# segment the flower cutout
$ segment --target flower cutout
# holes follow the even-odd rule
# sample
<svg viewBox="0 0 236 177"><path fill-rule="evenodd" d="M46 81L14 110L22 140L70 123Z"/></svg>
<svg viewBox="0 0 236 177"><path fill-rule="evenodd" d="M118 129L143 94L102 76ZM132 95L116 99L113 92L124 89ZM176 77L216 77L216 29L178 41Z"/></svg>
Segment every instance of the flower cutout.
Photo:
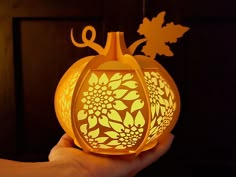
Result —
<svg viewBox="0 0 236 177"><path fill-rule="evenodd" d="M160 120L157 120L159 125L164 127L164 129L168 126L169 126L170 123L173 117L174 112L176 108L176 103L173 104L171 98L169 102L170 104L169 106L168 104L164 112L162 112L162 116L160 116Z"/></svg>
<svg viewBox="0 0 236 177"><path fill-rule="evenodd" d="M83 91L83 96L81 100L82 108L77 114L78 120L83 120L87 118L88 120L89 129L95 127L98 123L103 126L110 127L109 120L118 122L122 122L122 119L118 111L122 111L128 108L124 101L134 100L135 104L139 102L137 100L140 96L137 90L134 89L138 87L137 81L132 80L133 76L131 73L123 74L117 73L113 74L110 78L104 73L99 76L96 72L92 72L88 82L89 87ZM134 107L130 109L137 110Z"/></svg>
<svg viewBox="0 0 236 177"><path fill-rule="evenodd" d="M135 118L133 118L131 114L128 112L126 112L126 115L123 124L114 122L110 122L111 127L115 130L113 131L108 131L104 133L113 139L106 145L115 147L115 149L123 149L132 147L136 145L138 141L139 140L140 140L143 135L143 131L144 131L143 127L145 124L145 120L140 110L138 112Z"/></svg>
<svg viewBox="0 0 236 177"><path fill-rule="evenodd" d="M62 115L63 120L68 128L70 131L72 126L70 120L71 118L71 102L73 94L73 91L76 84L76 82L80 74L78 73L80 72L75 72L67 81L64 88L64 89L63 93L62 91L59 97L59 102L61 106L61 110L60 112Z"/></svg>
<svg viewBox="0 0 236 177"><path fill-rule="evenodd" d="M154 114L159 115L160 105L159 100L161 99L165 92L163 90L163 85L161 88L160 84L164 85L163 84L164 82L160 80L160 78L156 73L152 72L144 72L144 77L147 87L149 94L150 101L151 107L152 118L154 118ZM153 76L154 74L154 78Z"/></svg>
<svg viewBox="0 0 236 177"><path fill-rule="evenodd" d="M144 78L148 89L151 107L151 112L152 116L149 135L147 143L148 143L153 139L154 139L168 127L170 123L173 118L173 112L174 112L176 108L176 104L174 101L174 96L173 92L170 88L170 87L166 82L160 75L158 72L144 72Z"/></svg>
<svg viewBox="0 0 236 177"><path fill-rule="evenodd" d="M147 143L148 141L148 143L152 140L156 138L156 136L160 135L170 124L171 120L173 119L173 115L176 108L176 103L173 104L171 98L166 108L164 109L162 109L161 114L160 116L155 116L151 123L149 135Z"/></svg>

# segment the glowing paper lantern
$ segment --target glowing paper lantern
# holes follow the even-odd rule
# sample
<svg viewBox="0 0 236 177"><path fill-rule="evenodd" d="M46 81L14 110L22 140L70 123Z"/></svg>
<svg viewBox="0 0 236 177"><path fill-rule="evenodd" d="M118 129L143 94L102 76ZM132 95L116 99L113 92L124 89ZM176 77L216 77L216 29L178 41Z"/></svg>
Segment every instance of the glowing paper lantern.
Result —
<svg viewBox="0 0 236 177"><path fill-rule="evenodd" d="M64 130L74 139L75 143L85 151L103 154L117 155L126 154L137 154L153 147L157 144L159 140L172 130L178 118L180 109L180 99L178 90L173 80L166 70L154 59L157 54L171 56L173 55L166 43L176 42L178 37L181 37L189 28L170 23L163 27L165 11L150 21L145 18L138 31L146 37L137 41L127 48L125 44L123 32L112 32L108 33L106 46L103 48L94 42L96 35L95 29L91 26L85 27L82 33L82 39L84 43L80 43L76 42L73 36L73 29L71 32L71 38L74 45L78 47L89 47L97 51L99 55L86 57L79 60L70 67L64 75L58 85L55 96L55 108L58 119ZM137 55L133 56L136 47L143 42L147 42L143 49L144 55ZM89 30L92 34L91 38L87 39L86 35Z"/></svg>

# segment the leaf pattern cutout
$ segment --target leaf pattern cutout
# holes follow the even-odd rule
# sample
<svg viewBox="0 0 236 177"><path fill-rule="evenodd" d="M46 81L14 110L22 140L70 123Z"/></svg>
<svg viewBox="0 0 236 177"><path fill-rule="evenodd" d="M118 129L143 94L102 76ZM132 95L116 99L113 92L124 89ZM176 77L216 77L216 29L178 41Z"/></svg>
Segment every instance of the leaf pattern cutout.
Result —
<svg viewBox="0 0 236 177"><path fill-rule="evenodd" d="M176 103L175 101L173 92L170 87L158 72L152 71L145 71L144 74L144 78L148 89L151 106L151 122L149 135L147 143L151 142L154 139L164 131L169 125L173 118L174 111L176 110Z"/></svg>
<svg viewBox="0 0 236 177"><path fill-rule="evenodd" d="M62 115L63 121L66 125L68 128L68 130L72 130L71 119L71 104L73 92L74 89L79 76L80 75L79 72L75 72L71 77L66 80L66 82L65 87L63 93L62 91L59 97L59 105L61 105L60 109L62 110L60 111ZM83 118L82 116L81 118Z"/></svg>
<svg viewBox="0 0 236 177"><path fill-rule="evenodd" d="M149 56L154 59L156 55L156 54L168 56L172 56L174 55L167 43L176 43L178 38L182 37L182 36L185 32L189 30L189 28L180 25L176 25L172 22L167 24L164 26L164 20L165 12L161 12L155 17L150 21L146 18L143 19L143 24L141 24L138 30L138 33L145 36L147 39L146 45L142 47L142 53L143 51L146 56Z"/></svg>

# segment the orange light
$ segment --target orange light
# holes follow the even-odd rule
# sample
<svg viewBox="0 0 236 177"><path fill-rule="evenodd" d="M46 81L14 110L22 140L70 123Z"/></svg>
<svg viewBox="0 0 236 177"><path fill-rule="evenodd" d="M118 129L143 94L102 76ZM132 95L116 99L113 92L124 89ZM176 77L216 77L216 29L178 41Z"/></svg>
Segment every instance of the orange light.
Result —
<svg viewBox="0 0 236 177"><path fill-rule="evenodd" d="M71 32L72 43L78 47L90 47L100 54L96 56L90 56L80 59L69 68L60 81L57 88L55 96L55 110L59 121L63 129L74 139L75 143L85 151L94 153L115 155L130 154L138 154L143 151L150 149L156 145L160 139L173 129L179 116L180 108L180 99L178 90L173 80L166 70L154 59L157 54L170 56L174 55L166 44L168 42L175 42L190 28L170 23L163 27L162 23L165 13L163 12L150 21L145 18L138 31L146 37L135 42L127 49L124 40L124 34L121 32L114 32L108 33L107 42L104 48L94 42L96 35L95 29L91 26L85 27L82 33L82 39L84 43L77 43L73 36L73 29ZM142 48L145 55L137 55L133 56L136 47L145 41L147 45ZM92 34L91 38L87 39L86 34L89 30Z"/></svg>

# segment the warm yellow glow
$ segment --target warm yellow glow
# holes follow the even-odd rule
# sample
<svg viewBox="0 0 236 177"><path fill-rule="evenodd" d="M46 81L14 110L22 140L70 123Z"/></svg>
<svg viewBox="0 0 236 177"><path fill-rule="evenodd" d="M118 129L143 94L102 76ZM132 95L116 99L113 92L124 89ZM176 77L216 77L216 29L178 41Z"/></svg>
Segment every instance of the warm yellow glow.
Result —
<svg viewBox="0 0 236 177"><path fill-rule="evenodd" d="M151 72L145 71L144 73L144 77L146 82L149 93L150 102L151 106L151 122L148 140L147 144L148 143L161 134L170 124L173 118L174 112L176 109L176 101L174 97L174 94L170 87L158 72Z"/></svg>
<svg viewBox="0 0 236 177"><path fill-rule="evenodd" d="M144 23L141 25L138 32L146 37L135 42L127 49L124 39L124 34L119 32L108 33L107 43L104 48L94 42L96 37L96 30L91 26L86 26L82 33L82 39L83 43L77 43L71 30L71 39L73 44L78 47L90 47L99 53L97 56L90 56L79 60L69 68L60 81L57 88L55 98L55 108L58 119L63 128L75 141L75 143L86 151L103 154L137 154L143 151L154 147L159 140L172 130L178 118L180 109L180 100L178 90L173 80L166 70L157 62L154 59L157 53L161 55L173 55L165 42L176 42L188 28L170 23L163 27L164 17L165 13L163 12L150 21L144 18ZM143 51L146 56L142 55L132 55L138 45L146 41ZM92 33L91 38L87 39L86 34L89 30Z"/></svg>
<svg viewBox="0 0 236 177"><path fill-rule="evenodd" d="M81 137L93 148L104 148L127 149L136 145L140 145L142 142L141 138L145 136L144 132L144 126L146 122L143 114L145 114L145 103L142 99L143 95L140 91L140 83L135 73L128 71L110 71L106 73L106 71L97 70L90 73L84 81L77 99L81 101L78 103L77 124L80 124ZM90 135L95 138L99 131L99 137L102 137L102 142L97 142L96 146L94 146L94 142L87 138ZM148 129L146 124L145 129Z"/></svg>

